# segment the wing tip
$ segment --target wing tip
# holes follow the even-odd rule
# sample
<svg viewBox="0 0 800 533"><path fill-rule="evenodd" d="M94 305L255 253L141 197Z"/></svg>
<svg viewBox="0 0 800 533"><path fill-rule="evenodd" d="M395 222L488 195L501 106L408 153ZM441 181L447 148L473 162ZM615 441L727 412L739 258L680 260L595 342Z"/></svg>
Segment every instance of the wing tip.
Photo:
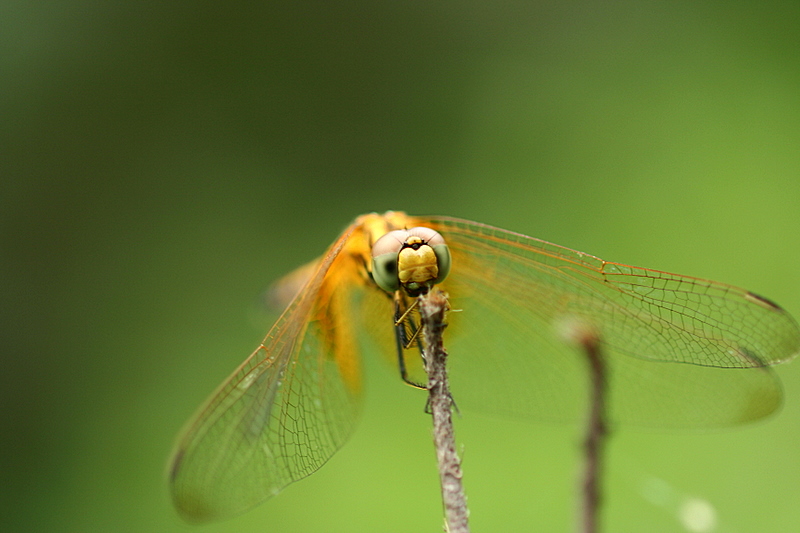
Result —
<svg viewBox="0 0 800 533"><path fill-rule="evenodd" d="M746 291L744 295L745 299L762 307L769 310L777 312L786 312L783 308L773 301L765 297L750 291Z"/></svg>

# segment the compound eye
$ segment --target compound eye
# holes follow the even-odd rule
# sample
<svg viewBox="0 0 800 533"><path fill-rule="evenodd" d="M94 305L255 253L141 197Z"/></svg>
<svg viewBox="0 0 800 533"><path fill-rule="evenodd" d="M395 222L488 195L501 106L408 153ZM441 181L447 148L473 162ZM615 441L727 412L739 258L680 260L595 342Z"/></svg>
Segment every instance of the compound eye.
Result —
<svg viewBox="0 0 800 533"><path fill-rule="evenodd" d="M408 232L404 230L396 230L388 233L381 237L373 244L372 251L372 275L374 280L380 288L390 293L397 291L400 287L400 282L398 272L398 259L399 253L403 246L409 236Z"/></svg>
<svg viewBox="0 0 800 533"><path fill-rule="evenodd" d="M449 248L445 243L431 245L437 258L438 268L438 275L433 283L436 284L441 283L449 274L451 266L451 257Z"/></svg>

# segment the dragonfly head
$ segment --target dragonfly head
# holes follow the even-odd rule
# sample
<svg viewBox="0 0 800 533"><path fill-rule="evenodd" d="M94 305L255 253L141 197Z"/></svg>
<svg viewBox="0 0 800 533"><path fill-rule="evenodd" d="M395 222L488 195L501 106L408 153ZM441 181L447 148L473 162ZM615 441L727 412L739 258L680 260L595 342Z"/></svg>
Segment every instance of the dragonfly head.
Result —
<svg viewBox="0 0 800 533"><path fill-rule="evenodd" d="M434 230L422 226L405 230L397 230L389 232L377 240L372 246L372 274L375 281L381 288L390 293L402 289L411 296L417 296L426 293L430 287L444 280L449 273L451 261L449 249L442 236Z"/></svg>

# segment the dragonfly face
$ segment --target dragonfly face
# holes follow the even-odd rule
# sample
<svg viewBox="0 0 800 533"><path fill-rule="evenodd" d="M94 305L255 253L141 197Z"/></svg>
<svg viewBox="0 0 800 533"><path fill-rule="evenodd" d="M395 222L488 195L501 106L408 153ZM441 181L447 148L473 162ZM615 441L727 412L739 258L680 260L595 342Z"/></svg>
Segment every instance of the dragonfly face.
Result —
<svg viewBox="0 0 800 533"><path fill-rule="evenodd" d="M793 359L800 349L800 327L786 311L767 299L731 285L605 261L591 255L476 222L444 217L416 217L397 212L359 216L320 258L279 283L277 292L287 308L258 348L230 375L191 419L177 442L169 476L175 505L189 521L208 521L244 512L321 467L351 435L359 413L362 385L360 352L379 352L389 361L397 361L399 329L389 321L413 305L413 298L437 284L448 294L451 305L462 312L452 314L445 335L452 394L462 411L476 410L532 420L582 419L586 408L588 383L583 357L558 329L568 320L587 326L599 336L608 369L609 421L661 427L721 427L767 417L781 405L781 387L770 366ZM402 322L404 341L413 335L414 323Z"/></svg>
<svg viewBox="0 0 800 533"><path fill-rule="evenodd" d="M450 252L442 236L434 230L422 226L406 230L393 230L379 238L372 247L373 278L379 287L392 294L401 288L410 296L417 296L426 292L433 285L442 282L447 276L450 270Z"/></svg>

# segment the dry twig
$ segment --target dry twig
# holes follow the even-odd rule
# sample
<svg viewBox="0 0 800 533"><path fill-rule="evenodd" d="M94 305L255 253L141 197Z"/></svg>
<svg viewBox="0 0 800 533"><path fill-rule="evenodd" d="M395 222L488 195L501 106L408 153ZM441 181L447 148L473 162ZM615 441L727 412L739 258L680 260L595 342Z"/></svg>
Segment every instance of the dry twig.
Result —
<svg viewBox="0 0 800 533"><path fill-rule="evenodd" d="M436 449L447 531L451 533L469 533L468 510L462 482L462 473L459 458L456 451L452 419L452 398L450 393L446 369L447 352L444 347L442 335L445 328L445 313L449 307L446 295L437 288L420 297L419 308L424 338L426 371L428 375L429 407L432 415L434 444Z"/></svg>
<svg viewBox="0 0 800 533"><path fill-rule="evenodd" d="M605 419L606 390L605 363L602 356L599 338L595 332L585 331L578 338L580 345L587 359L590 381L590 401L584 446L586 463L582 484L582 514L581 533L596 533L600 530L598 518L601 497L600 490L602 456L603 448L607 434Z"/></svg>

